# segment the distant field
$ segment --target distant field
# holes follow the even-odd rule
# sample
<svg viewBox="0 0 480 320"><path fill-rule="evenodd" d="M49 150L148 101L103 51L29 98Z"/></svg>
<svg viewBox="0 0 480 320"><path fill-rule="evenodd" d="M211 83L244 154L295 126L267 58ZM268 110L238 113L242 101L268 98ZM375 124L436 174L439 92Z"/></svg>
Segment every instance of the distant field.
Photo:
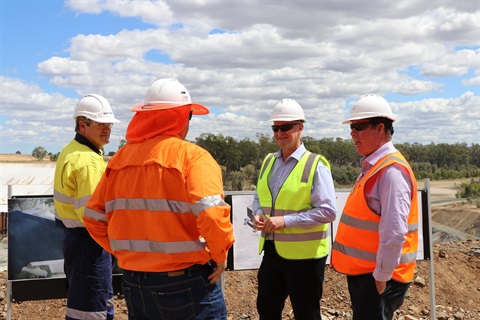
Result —
<svg viewBox="0 0 480 320"><path fill-rule="evenodd" d="M49 155L45 156L43 160L41 161L38 160L32 156L28 154L0 154L0 163L4 162L13 163L30 163L35 162L33 163L49 162L51 161ZM108 159L112 157L110 156L104 156L104 159Z"/></svg>
<svg viewBox="0 0 480 320"><path fill-rule="evenodd" d="M459 188L462 183L470 181L469 177L464 179L446 180L430 181L430 195L432 202L440 200L446 200L455 199L455 195ZM417 181L417 185L419 188L424 186L424 181L422 180Z"/></svg>
<svg viewBox="0 0 480 320"><path fill-rule="evenodd" d="M31 162L35 161L36 162L40 162L31 155L27 154L0 154L0 162L17 162L22 163L27 162ZM43 161L50 161L47 156Z"/></svg>

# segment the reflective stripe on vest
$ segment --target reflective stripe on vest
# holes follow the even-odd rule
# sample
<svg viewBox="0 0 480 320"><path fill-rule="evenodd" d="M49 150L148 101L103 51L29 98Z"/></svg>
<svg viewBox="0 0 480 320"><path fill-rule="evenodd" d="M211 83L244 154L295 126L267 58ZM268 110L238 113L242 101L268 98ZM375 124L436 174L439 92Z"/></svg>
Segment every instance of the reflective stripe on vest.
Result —
<svg viewBox="0 0 480 320"><path fill-rule="evenodd" d="M273 167L275 158L275 154L269 154L264 160L260 173L257 188L260 204L264 213L267 217L272 216L282 216L299 212L303 210L308 210L312 208L311 200L310 196L313 184L313 180L319 160L325 161L319 155L313 154L307 151L302 156L281 187L274 204L268 185L269 176ZM314 227L310 228L289 227L276 231L273 235L276 249L279 255L287 259L309 259L322 257L328 254L328 245L329 241L328 232L328 224L320 224ZM263 251L263 246L266 234L262 231L259 246L259 252Z"/></svg>
<svg viewBox="0 0 480 320"><path fill-rule="evenodd" d="M158 242L143 240L118 240L110 239L110 245L113 251L126 250L132 252L147 252L156 253L171 254L192 252L205 250L206 245L204 241L200 240L189 241L169 242Z"/></svg>
<svg viewBox="0 0 480 320"><path fill-rule="evenodd" d="M62 206L63 207L73 207L74 201L73 197L69 197L63 194L56 190L54 190L54 202L56 202L56 207ZM61 220L66 227L69 228L84 227L83 223L80 221L76 219L69 219L60 217L59 212L58 214L57 209L55 209L54 214L56 218L56 219Z"/></svg>
<svg viewBox="0 0 480 320"><path fill-rule="evenodd" d="M379 171L387 166L397 164L400 169L408 174L412 187L412 198L408 220L408 230L399 263L392 275L393 279L402 282L411 282L413 278L418 242L418 203L415 177L409 165L401 154L397 152L386 156L376 163L354 186L345 206L339 224L336 237L332 249L332 265L337 271L349 275L355 275L372 273L376 266L376 255L379 244L379 237L378 233L380 216L370 210L364 196L366 182L370 179L377 179Z"/></svg>
<svg viewBox="0 0 480 320"><path fill-rule="evenodd" d="M106 168L106 164L101 155L94 152L88 147L74 140L72 140L63 148L57 160L54 183L54 195L55 215L56 219L60 220L68 228L84 227L82 219L86 205ZM79 181L79 177L85 179Z"/></svg>
<svg viewBox="0 0 480 320"><path fill-rule="evenodd" d="M186 202L162 199L129 199L123 198L106 202L106 213L118 210L141 210L161 212L162 211L186 214L192 213L196 216L201 212L211 207L222 205L226 205L221 195L203 197L190 207L190 203ZM205 250L206 245L203 240L168 242L151 241L141 240L120 240L110 239L109 241L112 249L116 251L121 250L125 250L135 252L151 252L169 254L201 251ZM106 222L106 214L97 211L90 208L86 208L85 213L85 217L100 221Z"/></svg>

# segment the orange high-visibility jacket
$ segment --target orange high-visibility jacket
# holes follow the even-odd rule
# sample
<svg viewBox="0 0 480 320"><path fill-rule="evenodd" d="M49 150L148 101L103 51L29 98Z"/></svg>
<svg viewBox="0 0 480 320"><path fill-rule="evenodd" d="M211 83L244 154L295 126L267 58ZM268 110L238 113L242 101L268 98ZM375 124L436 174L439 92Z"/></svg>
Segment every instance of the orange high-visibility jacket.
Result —
<svg viewBox="0 0 480 320"><path fill-rule="evenodd" d="M234 242L233 229L230 219L230 207L224 200L221 171L220 167L208 152L195 144L171 136L159 135L139 143L128 143L113 156L108 163L106 171L93 195L87 204L83 222L93 238L104 248L115 255L122 269L147 272L161 272L182 269L195 264L204 264L212 259L217 262L225 262L228 250Z"/></svg>
<svg viewBox="0 0 480 320"><path fill-rule="evenodd" d="M385 156L381 159L357 182L347 200L339 224L332 250L331 263L338 272L350 275L373 273L376 266L376 255L379 245L379 237L378 230L381 217L373 212L368 206L365 197L365 186L369 179L378 179L378 171L390 165L396 164L410 177L413 188L408 221L408 232L403 246L399 264L394 270L392 278L400 282L409 282L413 280L418 242L418 205L416 183L415 177L409 165L403 156L399 152Z"/></svg>

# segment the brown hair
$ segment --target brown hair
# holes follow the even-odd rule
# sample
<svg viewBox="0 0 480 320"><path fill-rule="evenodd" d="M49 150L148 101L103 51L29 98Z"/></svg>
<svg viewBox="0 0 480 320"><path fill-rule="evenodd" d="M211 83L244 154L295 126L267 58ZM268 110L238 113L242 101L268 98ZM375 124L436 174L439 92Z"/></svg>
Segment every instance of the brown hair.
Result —
<svg viewBox="0 0 480 320"><path fill-rule="evenodd" d="M79 116L75 118L75 132L79 132L80 127L79 126L79 122L82 121L88 125L89 126L92 122L92 120L84 116Z"/></svg>

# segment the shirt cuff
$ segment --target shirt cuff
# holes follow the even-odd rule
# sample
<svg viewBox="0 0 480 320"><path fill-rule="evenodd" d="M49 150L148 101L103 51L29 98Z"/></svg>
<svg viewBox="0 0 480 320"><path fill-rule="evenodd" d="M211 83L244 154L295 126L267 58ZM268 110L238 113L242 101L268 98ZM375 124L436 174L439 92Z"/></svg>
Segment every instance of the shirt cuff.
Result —
<svg viewBox="0 0 480 320"><path fill-rule="evenodd" d="M263 214L263 210L260 208L258 209L253 212L254 216L261 214Z"/></svg>
<svg viewBox="0 0 480 320"><path fill-rule="evenodd" d="M382 272L376 268L373 273L373 275L374 279L378 281L382 281L386 282L392 279L392 273L388 273Z"/></svg>

